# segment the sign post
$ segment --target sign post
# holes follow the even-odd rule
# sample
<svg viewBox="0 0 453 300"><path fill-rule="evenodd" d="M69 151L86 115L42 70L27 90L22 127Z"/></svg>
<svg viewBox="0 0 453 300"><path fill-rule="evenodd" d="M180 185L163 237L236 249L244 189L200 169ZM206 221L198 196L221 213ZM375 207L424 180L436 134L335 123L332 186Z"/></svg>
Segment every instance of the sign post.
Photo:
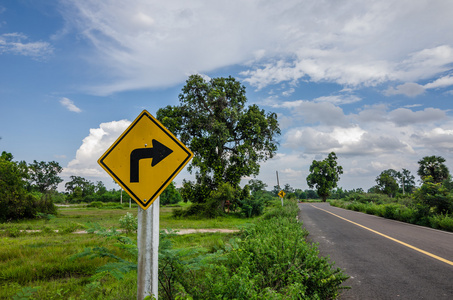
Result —
<svg viewBox="0 0 453 300"><path fill-rule="evenodd" d="M159 196L172 181L175 177L193 157L193 153L166 128L145 109L97 161L101 166L130 196L139 205L138 214L137 244L138 248L137 299L141 300L152 293L157 300L158 297L158 256L159 234Z"/></svg>
<svg viewBox="0 0 453 300"><path fill-rule="evenodd" d="M139 207L138 210L138 224L137 235L138 257L137 282L137 299L142 300L147 296L153 294L156 299L158 299L158 258L159 236L159 196L154 202L149 209L145 210Z"/></svg>

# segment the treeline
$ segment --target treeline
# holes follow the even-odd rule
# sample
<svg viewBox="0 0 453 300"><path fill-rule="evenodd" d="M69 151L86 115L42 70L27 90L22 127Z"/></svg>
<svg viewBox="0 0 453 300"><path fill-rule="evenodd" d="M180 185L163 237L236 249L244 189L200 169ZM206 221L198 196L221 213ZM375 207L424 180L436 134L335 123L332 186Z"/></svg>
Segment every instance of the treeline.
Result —
<svg viewBox="0 0 453 300"><path fill-rule="evenodd" d="M63 180L56 175L61 172L62 168L55 162L39 162L35 161L29 165L25 161L17 162L13 162L13 154L3 151L0 157L0 222L15 220L25 218L33 218L42 214L56 214L56 208L53 203L53 199L58 193L55 192L56 186Z"/></svg>
<svg viewBox="0 0 453 300"><path fill-rule="evenodd" d="M370 188L367 193L362 192L350 194L343 197L336 197L342 201L330 201L333 205L349 209L363 212L410 223L444 230L453 231L453 181L448 169L445 164L445 159L440 156L427 156L418 161L419 166L417 173L420 177L420 187L415 186L415 176L411 175L409 171L405 169L398 171L392 169L384 170L376 179L376 185Z"/></svg>

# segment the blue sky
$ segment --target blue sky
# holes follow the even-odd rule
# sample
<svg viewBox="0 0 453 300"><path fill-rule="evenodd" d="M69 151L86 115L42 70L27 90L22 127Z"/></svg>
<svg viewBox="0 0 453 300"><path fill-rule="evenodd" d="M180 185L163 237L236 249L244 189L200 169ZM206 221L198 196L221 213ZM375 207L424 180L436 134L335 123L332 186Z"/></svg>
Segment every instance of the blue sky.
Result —
<svg viewBox="0 0 453 300"><path fill-rule="evenodd" d="M338 185L346 189L361 188L366 190L375 184L375 178L385 169L409 169L417 178L418 160L427 155L443 155L449 168L453 170L453 114L451 110L453 98L453 2L448 0L351 1L253 1L167 1L63 0L59 1L3 0L0 5L0 151L11 152L16 160L58 161L64 168L62 176L66 181L72 174L94 181L102 180L109 188L116 186L96 161L144 108L154 115L160 107L178 104L178 95L189 75L197 73L209 78L232 75L246 85L248 101L278 114L282 134L279 138L280 146L276 157L262 164L259 177L271 188L276 184L275 170L279 172L280 183L307 189L306 179L311 161L325 158L333 150L344 172ZM191 176L184 170L176 179L177 183Z"/></svg>

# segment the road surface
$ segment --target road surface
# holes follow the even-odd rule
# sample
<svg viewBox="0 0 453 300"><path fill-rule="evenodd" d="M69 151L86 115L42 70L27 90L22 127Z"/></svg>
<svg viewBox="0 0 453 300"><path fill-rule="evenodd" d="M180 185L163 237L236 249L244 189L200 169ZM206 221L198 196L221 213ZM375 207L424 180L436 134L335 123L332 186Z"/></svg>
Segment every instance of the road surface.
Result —
<svg viewBox="0 0 453 300"><path fill-rule="evenodd" d="M318 243L321 255L325 256L329 255L335 266L341 268L350 278L343 284L352 288L342 292L340 299L380 300L387 299L453 299L453 233L446 232L399 222L365 214L332 207L327 203L301 203L299 207L299 218L309 233L308 240Z"/></svg>

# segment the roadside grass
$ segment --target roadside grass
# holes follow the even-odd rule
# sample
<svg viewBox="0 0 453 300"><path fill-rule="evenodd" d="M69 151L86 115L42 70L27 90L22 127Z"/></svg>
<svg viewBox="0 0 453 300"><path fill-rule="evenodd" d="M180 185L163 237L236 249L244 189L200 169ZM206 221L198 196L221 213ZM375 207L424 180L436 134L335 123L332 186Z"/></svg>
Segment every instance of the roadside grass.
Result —
<svg viewBox="0 0 453 300"><path fill-rule="evenodd" d="M95 224L105 228L119 228L119 219L128 212L137 215L137 207L120 209L92 208L72 208L60 207L56 217L0 224L0 299L12 299L16 296L24 296L20 299L107 299L102 295L108 295L108 299L136 299L136 274L129 274L120 281L112 277L108 276L102 279L102 285L91 279L96 270L108 262L108 258L97 258L93 259L83 258L72 260L72 256L91 247L105 247L120 257L127 258L128 253L119 253L119 249L114 245L118 241L106 239L94 234L78 234L72 232L87 229ZM233 215L212 219L173 219L172 214L173 207L160 207L160 229L170 228L174 230L192 228L197 229L208 228L236 229L252 220L237 218ZM236 234L229 233L198 233L183 236L177 235L171 238L175 248L184 248L201 247L212 251L222 247L230 239ZM136 240L136 234L129 234L130 239Z"/></svg>
<svg viewBox="0 0 453 300"><path fill-rule="evenodd" d="M329 203L333 206L341 208L365 213L385 218L432 228L453 232L453 215L441 214L440 215L424 216L419 213L416 208L405 205L407 204L397 203L379 203L379 204L371 202L364 203L356 201L334 200L329 200Z"/></svg>

